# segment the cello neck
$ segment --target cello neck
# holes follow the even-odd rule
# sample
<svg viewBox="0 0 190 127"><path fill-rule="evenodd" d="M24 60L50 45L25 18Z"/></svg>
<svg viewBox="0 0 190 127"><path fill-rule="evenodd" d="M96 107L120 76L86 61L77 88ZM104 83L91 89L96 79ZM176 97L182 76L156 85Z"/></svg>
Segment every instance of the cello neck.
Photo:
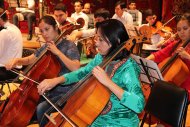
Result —
<svg viewBox="0 0 190 127"><path fill-rule="evenodd" d="M107 56L99 66L103 68L104 68L118 55L121 51L122 50L125 48L129 51L131 48L132 47L133 47L137 40L136 41L136 37L135 39L130 39L127 41L123 43L116 49ZM66 103L66 101L71 97L69 96L73 96L71 95L86 83L85 82L92 76L92 73L91 72L87 74L84 78L74 85L72 89L67 92L57 103L58 105L62 105L62 104ZM51 112L51 109L50 110Z"/></svg>

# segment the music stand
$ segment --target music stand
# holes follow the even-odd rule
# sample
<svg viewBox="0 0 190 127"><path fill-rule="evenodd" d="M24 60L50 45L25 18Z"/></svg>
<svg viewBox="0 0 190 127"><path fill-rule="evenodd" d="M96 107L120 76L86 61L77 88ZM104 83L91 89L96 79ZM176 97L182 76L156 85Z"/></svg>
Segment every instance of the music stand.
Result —
<svg viewBox="0 0 190 127"><path fill-rule="evenodd" d="M150 89L151 87L150 91L151 90L154 84L154 82L156 82L158 80L164 80L160 71L157 65L154 61L150 60L148 60L139 56L138 56L131 54L131 56L137 63L140 67L141 70L140 77L141 82L148 84L150 84ZM149 115L149 125L151 122L151 115Z"/></svg>
<svg viewBox="0 0 190 127"><path fill-rule="evenodd" d="M148 84L150 84L151 88L152 87L155 81L160 80L164 80L160 71L157 65L154 61L150 60L148 60L139 56L138 56L131 54L131 56L137 63L140 67L141 70L140 77L141 82Z"/></svg>

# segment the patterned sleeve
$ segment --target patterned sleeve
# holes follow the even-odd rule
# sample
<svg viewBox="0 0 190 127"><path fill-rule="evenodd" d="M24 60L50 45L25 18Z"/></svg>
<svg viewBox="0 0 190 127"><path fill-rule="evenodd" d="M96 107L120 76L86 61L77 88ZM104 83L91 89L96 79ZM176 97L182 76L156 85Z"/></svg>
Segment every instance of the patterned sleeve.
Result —
<svg viewBox="0 0 190 127"><path fill-rule="evenodd" d="M77 82L82 79L90 73L95 66L99 65L102 61L102 56L99 54L97 54L95 58L89 63L84 67L81 67L81 68L77 70L63 75L65 79L65 83L62 85L65 85Z"/></svg>
<svg viewBox="0 0 190 127"><path fill-rule="evenodd" d="M124 73L122 79L121 77L122 81L122 84L125 84L126 89L125 87L124 90L125 90L120 102L123 105L127 107L133 111L137 113L140 113L144 108L145 101L144 98L140 83L139 78L140 71L138 67L138 65L133 66L133 63L131 67L131 64L126 68L126 69Z"/></svg>

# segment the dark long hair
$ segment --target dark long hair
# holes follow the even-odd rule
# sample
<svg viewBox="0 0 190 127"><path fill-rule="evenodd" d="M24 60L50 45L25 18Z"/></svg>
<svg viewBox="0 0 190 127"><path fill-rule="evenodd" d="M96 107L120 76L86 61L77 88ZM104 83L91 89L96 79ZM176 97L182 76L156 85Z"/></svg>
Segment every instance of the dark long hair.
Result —
<svg viewBox="0 0 190 127"><path fill-rule="evenodd" d="M178 16L177 23L182 20L187 20L190 27L190 13L185 13L181 16Z"/></svg>
<svg viewBox="0 0 190 127"><path fill-rule="evenodd" d="M118 20L114 19L108 19L110 20L106 20L102 22L96 24L97 31L98 30L99 30L101 35L104 40L109 40L105 42L112 44L110 45L112 45L107 55L108 55L121 44L128 40L129 38L129 37L126 30L124 25L123 24L123 23ZM120 59L126 58L129 54L129 51L128 51L126 49L122 50L116 57L115 60Z"/></svg>
<svg viewBox="0 0 190 127"><path fill-rule="evenodd" d="M58 34L62 33L61 32L57 25L57 24L56 20L51 16L47 15L43 17L42 17L39 22L40 24L43 20L46 24L51 25L55 30L57 27L58 31Z"/></svg>

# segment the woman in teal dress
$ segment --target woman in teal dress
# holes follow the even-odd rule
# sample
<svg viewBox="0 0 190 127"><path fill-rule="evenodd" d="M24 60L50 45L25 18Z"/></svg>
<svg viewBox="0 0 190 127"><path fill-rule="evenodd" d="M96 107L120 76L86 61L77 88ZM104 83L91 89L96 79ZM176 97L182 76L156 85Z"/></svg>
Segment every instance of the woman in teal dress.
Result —
<svg viewBox="0 0 190 127"><path fill-rule="evenodd" d="M42 94L46 91L51 89L57 85L61 83L65 85L80 81L82 79L89 73L92 72L93 76L103 85L107 87L112 93L109 101L107 105L105 110L98 116L91 126L111 126L122 127L120 126L127 127L138 127L139 123L139 119L137 115L139 113L143 110L145 102L144 98L139 79L140 69L136 62L130 57L130 53L125 49L120 52L107 66L105 70L99 66L108 55L121 44L129 39L128 35L125 28L121 22L115 19L111 19L97 24L97 32L95 36L95 44L99 53L95 57L91 62L84 67L70 73L65 74L62 76L51 79L46 79L39 84L38 89L38 93ZM102 96L104 95L102 92Z"/></svg>

